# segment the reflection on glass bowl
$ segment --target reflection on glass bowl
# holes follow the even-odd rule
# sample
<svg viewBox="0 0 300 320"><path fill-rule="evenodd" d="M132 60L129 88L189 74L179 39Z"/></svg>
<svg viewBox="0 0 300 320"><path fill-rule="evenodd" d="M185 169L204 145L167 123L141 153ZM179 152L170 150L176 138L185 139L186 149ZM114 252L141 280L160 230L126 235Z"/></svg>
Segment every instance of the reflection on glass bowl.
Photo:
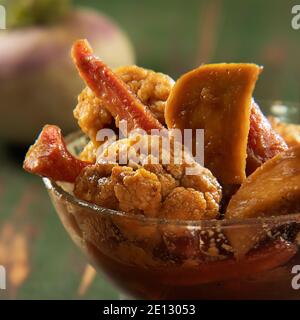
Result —
<svg viewBox="0 0 300 320"><path fill-rule="evenodd" d="M218 220L187 221L152 219L137 215L133 216L125 213L104 208L80 200L74 197L69 185L56 183L44 177L44 182L59 216L68 233L89 259L94 266L106 274L111 281L123 292L136 298L155 299L250 299L300 299L300 292L292 287L292 267L300 263L299 245L300 241L300 214L240 220ZM233 233L252 237L251 246L246 255L237 257L237 248L232 248L228 240ZM268 113L277 116L286 121L290 116L296 120L292 105L278 104L268 105L265 101L262 105L264 109L268 108ZM79 132L68 137L68 147L77 154L87 141ZM298 118L300 109L296 109Z"/></svg>

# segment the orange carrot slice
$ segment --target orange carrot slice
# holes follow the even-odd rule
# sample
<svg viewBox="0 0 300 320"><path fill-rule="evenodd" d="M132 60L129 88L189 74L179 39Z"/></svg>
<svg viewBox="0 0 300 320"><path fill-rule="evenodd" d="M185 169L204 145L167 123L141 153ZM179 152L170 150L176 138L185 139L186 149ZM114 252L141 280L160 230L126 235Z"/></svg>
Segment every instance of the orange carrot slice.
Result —
<svg viewBox="0 0 300 320"><path fill-rule="evenodd" d="M127 120L127 128L129 132L134 129L139 128L144 130L149 133L151 129L160 129L164 128L161 124L130 90L126 84L106 65L99 59L93 55L93 52L87 40L79 40L74 43L72 50L72 56L75 64L82 78L90 88L103 103L113 116L119 120Z"/></svg>
<svg viewBox="0 0 300 320"><path fill-rule="evenodd" d="M60 130L57 126L51 125L46 125L43 129L34 145L30 147L24 162L23 167L28 172L47 177L53 180L57 181L74 182L76 178L84 167L90 165L90 163L79 160L70 154L67 149Z"/></svg>

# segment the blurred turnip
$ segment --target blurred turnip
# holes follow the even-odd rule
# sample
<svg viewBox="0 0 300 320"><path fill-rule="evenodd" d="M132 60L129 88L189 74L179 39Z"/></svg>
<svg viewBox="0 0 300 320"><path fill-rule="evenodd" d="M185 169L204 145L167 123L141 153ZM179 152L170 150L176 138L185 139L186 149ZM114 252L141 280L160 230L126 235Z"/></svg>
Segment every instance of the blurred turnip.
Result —
<svg viewBox="0 0 300 320"><path fill-rule="evenodd" d="M134 64L134 52L131 44L127 36L117 25L104 15L91 10L83 9L73 9L67 0L12 0L6 1L0 0L0 4L6 5L8 15L7 19L8 29L0 32L0 137L10 142L25 143L31 142L45 123L53 123L61 126L65 133L77 128L72 116L72 110L76 104L76 99L84 84L80 79L70 59L70 49L73 41L78 38L87 38L95 49L96 54L113 68L122 65Z"/></svg>

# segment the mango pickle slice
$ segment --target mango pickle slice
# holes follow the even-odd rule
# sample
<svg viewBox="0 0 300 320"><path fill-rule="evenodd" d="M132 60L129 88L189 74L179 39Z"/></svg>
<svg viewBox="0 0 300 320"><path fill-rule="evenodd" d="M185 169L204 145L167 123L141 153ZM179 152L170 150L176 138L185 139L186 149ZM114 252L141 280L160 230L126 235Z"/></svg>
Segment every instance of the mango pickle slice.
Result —
<svg viewBox="0 0 300 320"><path fill-rule="evenodd" d="M223 64L215 64L203 65L196 69L182 76L176 83L168 100L165 113L166 122L169 128L190 129L205 129L205 143L205 167L209 168L222 184L239 184L243 182L246 177L245 171L246 167L246 155L249 127L250 109L254 87L262 68L254 64L235 63L231 64L221 63Z"/></svg>
<svg viewBox="0 0 300 320"><path fill-rule="evenodd" d="M35 143L28 151L23 166L23 168L30 173L36 174L42 176L47 177L55 181L61 181L73 183L83 168L91 164L91 163L79 160L69 153L65 144L61 131L57 126L51 125L46 125L43 129Z"/></svg>
<svg viewBox="0 0 300 320"><path fill-rule="evenodd" d="M296 213L300 211L300 145L289 149L279 154L266 162L247 178L236 193L231 199L228 205L225 215L225 219L240 219L277 216L282 215ZM228 231L228 238L237 255L242 255L249 251L262 237L266 235L266 231L261 229L259 231L255 226L242 228Z"/></svg>

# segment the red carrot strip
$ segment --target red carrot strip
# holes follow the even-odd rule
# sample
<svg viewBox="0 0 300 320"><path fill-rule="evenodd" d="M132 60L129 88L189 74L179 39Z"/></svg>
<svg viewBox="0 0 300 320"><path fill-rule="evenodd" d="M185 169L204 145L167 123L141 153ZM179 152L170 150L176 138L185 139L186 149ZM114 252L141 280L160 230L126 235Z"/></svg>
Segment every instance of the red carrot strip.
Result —
<svg viewBox="0 0 300 320"><path fill-rule="evenodd" d="M106 108L110 111L113 116L119 120L126 120L128 131L138 128L142 129L150 133L150 129L160 129L164 128L161 124L130 90L126 84L121 79L116 76L112 70L100 60L92 54L93 52L87 40L79 40L74 43L72 50L72 56L75 64L82 78L98 98L102 100Z"/></svg>
<svg viewBox="0 0 300 320"><path fill-rule="evenodd" d="M84 167L90 165L90 163L79 160L70 154L67 149L60 130L57 126L51 125L46 125L43 129L34 145L29 150L24 161L23 168L28 172L47 177L53 180L57 181L74 182L76 178Z"/></svg>
<svg viewBox="0 0 300 320"><path fill-rule="evenodd" d="M281 152L288 149L287 145L283 139L271 126L267 118L263 114L260 109L258 105L253 101L252 103L250 117L250 128L248 138L248 146L247 151L248 155L247 162L247 174L249 175L265 162Z"/></svg>

